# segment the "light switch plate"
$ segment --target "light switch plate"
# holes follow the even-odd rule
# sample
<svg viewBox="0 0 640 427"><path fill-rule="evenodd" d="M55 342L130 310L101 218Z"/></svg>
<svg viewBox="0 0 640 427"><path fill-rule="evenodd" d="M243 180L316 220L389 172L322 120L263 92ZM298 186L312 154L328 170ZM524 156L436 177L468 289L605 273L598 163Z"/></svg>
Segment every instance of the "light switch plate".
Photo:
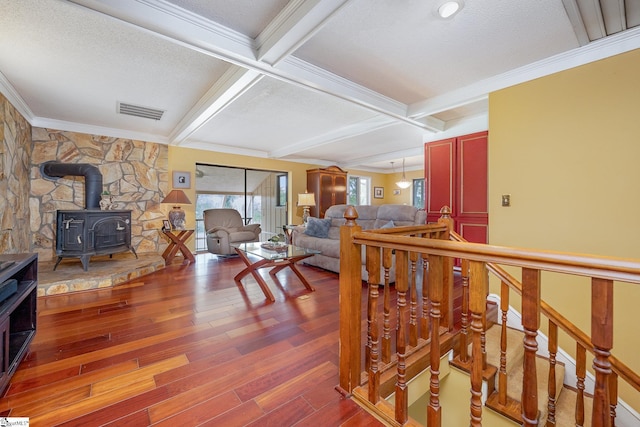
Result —
<svg viewBox="0 0 640 427"><path fill-rule="evenodd" d="M510 205L510 195L508 194L504 195L502 195L502 206L505 207L509 207Z"/></svg>

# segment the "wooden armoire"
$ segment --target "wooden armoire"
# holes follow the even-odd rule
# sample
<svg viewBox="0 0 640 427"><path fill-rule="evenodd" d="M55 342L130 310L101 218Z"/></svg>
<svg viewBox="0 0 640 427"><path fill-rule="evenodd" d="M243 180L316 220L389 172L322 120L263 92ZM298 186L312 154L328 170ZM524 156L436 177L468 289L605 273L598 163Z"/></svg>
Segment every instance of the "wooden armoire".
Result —
<svg viewBox="0 0 640 427"><path fill-rule="evenodd" d="M336 166L328 166L330 167L307 170L307 191L315 195L316 206L310 208L310 215L319 218L324 218L325 211L331 206L338 204L347 204L347 172Z"/></svg>
<svg viewBox="0 0 640 427"><path fill-rule="evenodd" d="M488 236L488 132L481 132L425 144L425 173L427 222L436 222L440 216L440 209L447 204L451 209L454 222L454 230L470 242L481 243L487 243Z"/></svg>

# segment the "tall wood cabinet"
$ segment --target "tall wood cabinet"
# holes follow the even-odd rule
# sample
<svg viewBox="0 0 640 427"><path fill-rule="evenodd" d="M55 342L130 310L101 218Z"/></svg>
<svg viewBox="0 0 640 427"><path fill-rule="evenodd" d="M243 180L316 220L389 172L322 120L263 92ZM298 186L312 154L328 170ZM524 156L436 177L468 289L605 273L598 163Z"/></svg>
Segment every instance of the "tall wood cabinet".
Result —
<svg viewBox="0 0 640 427"><path fill-rule="evenodd" d="M488 161L488 132L481 132L454 138L432 142L425 144L425 175L427 194L426 206L428 222L436 222L440 215L440 209L445 205L451 207L454 224L454 230L470 242L486 243L488 238L488 198L487 183Z"/></svg>
<svg viewBox="0 0 640 427"><path fill-rule="evenodd" d="M336 166L329 166L331 167L307 170L307 191L315 194L316 206L310 208L310 215L314 217L323 218L326 211L329 207L338 204L347 204L347 172Z"/></svg>

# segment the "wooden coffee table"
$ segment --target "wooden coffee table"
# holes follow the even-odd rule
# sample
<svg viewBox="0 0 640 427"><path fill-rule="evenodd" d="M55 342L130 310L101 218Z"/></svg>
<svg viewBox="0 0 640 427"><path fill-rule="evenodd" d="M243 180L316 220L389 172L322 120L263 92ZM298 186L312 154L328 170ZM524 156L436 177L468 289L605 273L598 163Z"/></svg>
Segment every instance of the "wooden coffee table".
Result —
<svg viewBox="0 0 640 427"><path fill-rule="evenodd" d="M252 274L266 297L271 301L276 301L267 284L257 270L261 268L273 267L269 274L274 277L276 273L287 267L293 271L305 287L310 291L315 290L308 282L299 270L295 264L301 260L316 254L320 254L320 251L301 248L291 245L284 245L277 249L270 249L263 247L264 243L258 242L252 243L245 243L235 246L236 251L247 267L237 274L234 279L238 285L242 285L241 281L247 274ZM250 255L260 258L254 262L248 256Z"/></svg>

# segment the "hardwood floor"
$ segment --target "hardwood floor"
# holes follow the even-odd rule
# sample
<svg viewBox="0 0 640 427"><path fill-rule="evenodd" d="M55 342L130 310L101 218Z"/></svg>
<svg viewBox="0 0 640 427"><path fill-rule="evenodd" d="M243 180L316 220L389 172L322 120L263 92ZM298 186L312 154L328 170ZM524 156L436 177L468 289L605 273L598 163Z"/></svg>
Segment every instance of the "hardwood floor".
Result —
<svg viewBox="0 0 640 427"><path fill-rule="evenodd" d="M382 424L350 400L341 396L334 388L338 383L338 280L336 274L303 265L299 268L317 291L309 293L290 270L283 270L275 283L266 271L261 271L277 301L269 303L253 278L244 278L244 290L235 284L232 277L244 267L240 259L220 259L208 254L197 255L197 263L187 266L177 264L115 288L38 299L38 331L27 358L22 362L0 404L0 416L29 417L31 426L95 426L99 425L128 426L205 426L376 426Z"/></svg>

